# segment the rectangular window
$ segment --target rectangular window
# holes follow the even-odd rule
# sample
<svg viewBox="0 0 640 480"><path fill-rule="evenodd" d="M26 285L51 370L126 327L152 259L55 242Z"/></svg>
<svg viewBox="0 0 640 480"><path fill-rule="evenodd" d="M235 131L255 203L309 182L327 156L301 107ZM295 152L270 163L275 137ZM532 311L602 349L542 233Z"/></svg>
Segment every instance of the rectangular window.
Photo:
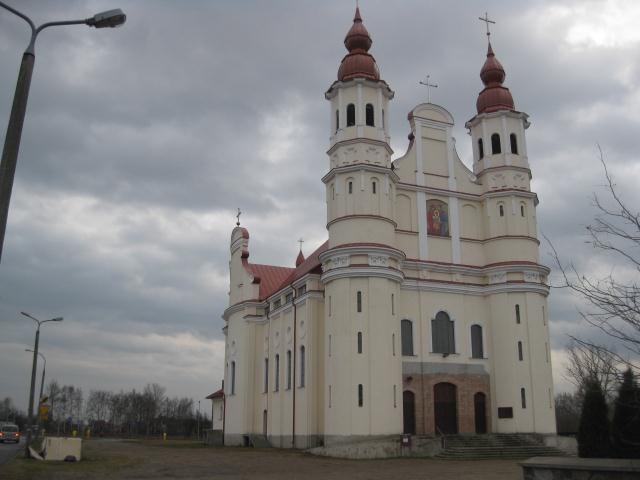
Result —
<svg viewBox="0 0 640 480"><path fill-rule="evenodd" d="M330 334L328 337L328 356L331 357L332 351L332 337Z"/></svg>
<svg viewBox="0 0 640 480"><path fill-rule="evenodd" d="M395 348L395 334L392 334L392 355L394 356L396 355Z"/></svg>
<svg viewBox="0 0 640 480"><path fill-rule="evenodd" d="M542 309L542 315L543 325L546 325L546 316L545 307L543 304Z"/></svg>
<svg viewBox="0 0 640 480"><path fill-rule="evenodd" d="M268 392L269 376L269 362L268 358L264 358L264 385L263 392L266 393Z"/></svg>
<svg viewBox="0 0 640 480"><path fill-rule="evenodd" d="M519 361L523 361L523 348L521 340L520 342L519 340L517 345L518 349L518 355Z"/></svg>
<svg viewBox="0 0 640 480"><path fill-rule="evenodd" d="M372 182L372 193L375 194L376 194L376 182L374 182L376 181Z"/></svg>
<svg viewBox="0 0 640 480"><path fill-rule="evenodd" d="M328 407L331 408L332 404L332 387L330 384L328 387L328 397L329 395L328 403Z"/></svg>
<svg viewBox="0 0 640 480"><path fill-rule="evenodd" d="M276 354L275 359L275 369L274 376L275 380L274 385L274 391L277 392L279 391L279 373L280 359L279 354Z"/></svg>
<svg viewBox="0 0 640 480"><path fill-rule="evenodd" d="M394 408L397 408L397 386L395 385L393 385L393 400Z"/></svg>
<svg viewBox="0 0 640 480"><path fill-rule="evenodd" d="M288 350L286 356L286 388L287 390L291 389L291 381L292 365L291 350Z"/></svg>
<svg viewBox="0 0 640 480"><path fill-rule="evenodd" d="M358 386L358 406L361 407L363 406L363 386L364 385L360 384Z"/></svg>
<svg viewBox="0 0 640 480"><path fill-rule="evenodd" d="M391 294L391 314L394 315L395 315L394 295L395 294Z"/></svg>
<svg viewBox="0 0 640 480"><path fill-rule="evenodd" d="M279 299L274 302L274 304L273 309L275 310L281 307L281 300Z"/></svg>
<svg viewBox="0 0 640 480"><path fill-rule="evenodd" d="M305 347L301 345L300 350L300 377L299 386L301 387L305 387L305 374L306 376L305 367L305 361L306 363L305 354Z"/></svg>
<svg viewBox="0 0 640 480"><path fill-rule="evenodd" d="M332 298L330 295L328 298L328 315L331 316L332 314Z"/></svg>
<svg viewBox="0 0 640 480"><path fill-rule="evenodd" d="M522 408L525 409L526 409L526 395L525 388L521 388L521 400Z"/></svg>
<svg viewBox="0 0 640 480"><path fill-rule="evenodd" d="M288 293L286 296L286 298L285 303L289 303L292 302L293 298L293 293Z"/></svg>
<svg viewBox="0 0 640 480"><path fill-rule="evenodd" d="M357 335L357 353L360 354L362 353L362 332L358 332Z"/></svg>
<svg viewBox="0 0 640 480"><path fill-rule="evenodd" d="M517 303L515 306L516 323L519 324L521 323L520 312L520 307Z"/></svg>
<svg viewBox="0 0 640 480"><path fill-rule="evenodd" d="M297 296L299 297L305 294L306 292L306 285L303 285L297 289Z"/></svg>
<svg viewBox="0 0 640 480"><path fill-rule="evenodd" d="M357 293L357 311L358 313L362 312L362 293L363 292L359 291Z"/></svg>

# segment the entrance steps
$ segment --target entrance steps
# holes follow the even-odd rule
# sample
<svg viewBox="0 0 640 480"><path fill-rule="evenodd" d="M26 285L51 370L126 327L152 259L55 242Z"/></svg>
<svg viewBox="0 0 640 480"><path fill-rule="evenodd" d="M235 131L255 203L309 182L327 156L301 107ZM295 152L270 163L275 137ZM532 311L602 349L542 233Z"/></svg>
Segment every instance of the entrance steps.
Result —
<svg viewBox="0 0 640 480"><path fill-rule="evenodd" d="M568 456L563 451L544 445L536 435L526 434L471 434L469 435L448 435L443 437L443 449L435 458L452 459L471 459L506 458L527 458L537 456Z"/></svg>
<svg viewBox="0 0 640 480"><path fill-rule="evenodd" d="M255 448L269 448L272 446L264 435L252 434L250 435L249 436L249 441L251 446Z"/></svg>

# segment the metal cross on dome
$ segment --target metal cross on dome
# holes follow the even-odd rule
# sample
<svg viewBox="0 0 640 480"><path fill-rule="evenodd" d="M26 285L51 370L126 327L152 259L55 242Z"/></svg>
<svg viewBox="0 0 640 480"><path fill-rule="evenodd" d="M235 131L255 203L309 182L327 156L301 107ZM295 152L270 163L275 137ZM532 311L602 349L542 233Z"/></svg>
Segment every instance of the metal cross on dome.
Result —
<svg viewBox="0 0 640 480"><path fill-rule="evenodd" d="M237 210L237 216L236 214L237 220L236 225L239 226L240 226L240 217L242 213L239 207Z"/></svg>
<svg viewBox="0 0 640 480"><path fill-rule="evenodd" d="M496 22L492 20L489 19L488 14L489 13L485 12L485 17L479 17L479 21L480 20L486 23L487 35L487 37L490 37L490 25L488 24L495 24Z"/></svg>
<svg viewBox="0 0 640 480"><path fill-rule="evenodd" d="M426 75L426 81L420 81L419 83L426 86L427 87L428 99L428 103L431 103L431 88L437 88L438 86L439 85L430 83L429 78L430 80L430 75Z"/></svg>

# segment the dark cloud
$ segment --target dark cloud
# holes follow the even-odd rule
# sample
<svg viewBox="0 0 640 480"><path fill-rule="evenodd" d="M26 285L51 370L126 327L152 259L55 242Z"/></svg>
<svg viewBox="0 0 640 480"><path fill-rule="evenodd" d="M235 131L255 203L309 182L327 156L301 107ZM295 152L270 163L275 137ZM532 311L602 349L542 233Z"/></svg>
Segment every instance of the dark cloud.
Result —
<svg viewBox="0 0 640 480"><path fill-rule="evenodd" d="M333 80L345 50L342 41L351 23L353 5L342 2L284 2L140 1L126 3L127 24L119 29L98 31L79 26L45 30L38 39L37 56L0 275L2 393L25 405L31 358L22 350L33 341L33 325L18 313L21 309L41 317L65 315L64 323L43 329L42 348L49 357L48 375L85 388L130 388L154 380L167 386L170 393L203 397L218 386L221 375L221 313L226 305L228 244L237 206L243 209L242 221L251 231L251 259L256 262L293 265L301 235L307 254L326 239L324 189L320 179L327 169L328 111L323 95ZM604 183L595 145L601 143L618 184L631 205L638 204L636 139L640 121L640 43L626 23L615 30L618 41L581 38L580 22L589 22L583 2L493 2L481 6L497 19L492 39L496 54L507 70L507 82L518 107L532 116L527 141L535 189L541 201L537 211L540 230L579 268L598 272L583 233L593 214L588 197ZM361 6L364 20L374 40L372 52L396 96L388 117L396 156L407 150L407 112L427 98L418 82L429 73L438 85L431 98L454 114L456 146L463 161L470 165L470 142L463 123L474 115L486 45L478 6L472 2L404 1L392 7L383 0L369 0ZM0 10L0 128L5 131L21 54L28 40L26 23ZM88 15L117 6L110 0L49 2L32 0L13 3L39 22ZM554 289L549 305L554 348L561 349L568 333L582 333L575 298ZM606 25L617 18L605 8L599 16ZM552 264L543 241L540 261ZM627 16L640 15L632 4Z"/></svg>

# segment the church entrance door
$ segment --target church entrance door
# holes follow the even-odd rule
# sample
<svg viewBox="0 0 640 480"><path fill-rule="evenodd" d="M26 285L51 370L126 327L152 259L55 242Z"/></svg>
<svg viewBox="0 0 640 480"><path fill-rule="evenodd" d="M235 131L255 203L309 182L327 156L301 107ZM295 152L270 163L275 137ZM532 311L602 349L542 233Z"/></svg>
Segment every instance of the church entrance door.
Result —
<svg viewBox="0 0 640 480"><path fill-rule="evenodd" d="M434 414L435 418L436 434L455 434L458 432L457 425L457 415L456 386L449 383L439 383L434 386Z"/></svg>
<svg viewBox="0 0 640 480"><path fill-rule="evenodd" d="M415 417L415 396L413 392L409 391L403 391L403 433L408 434L416 434Z"/></svg>
<svg viewBox="0 0 640 480"><path fill-rule="evenodd" d="M474 395L474 402L475 424L475 430L477 434L482 434L487 433L486 408L486 396L483 392L479 392Z"/></svg>

